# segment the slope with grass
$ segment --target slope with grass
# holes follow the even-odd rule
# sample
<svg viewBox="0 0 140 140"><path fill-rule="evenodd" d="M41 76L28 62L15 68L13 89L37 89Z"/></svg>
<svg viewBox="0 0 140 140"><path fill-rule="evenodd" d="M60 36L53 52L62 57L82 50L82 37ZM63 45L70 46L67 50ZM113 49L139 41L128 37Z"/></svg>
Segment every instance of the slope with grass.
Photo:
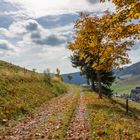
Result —
<svg viewBox="0 0 140 140"><path fill-rule="evenodd" d="M112 84L112 89L119 94L130 94L132 89L134 89L138 86L139 88L140 84L140 75L134 76L130 75L126 75L121 77L118 79L118 77L113 85Z"/></svg>
<svg viewBox="0 0 140 140"><path fill-rule="evenodd" d="M86 92L86 103L88 110L90 118L91 127L92 135L92 139L99 140L139 140L140 138L140 105L135 103L136 102L131 102L129 105L129 110L128 114L126 114L125 109L125 100L116 98L111 100L109 99L103 98L105 99L99 99L97 95L89 92Z"/></svg>
<svg viewBox="0 0 140 140"><path fill-rule="evenodd" d="M0 129L4 129L5 127L4 126L10 125L14 125L15 121L19 119L26 115L31 113L35 108L40 106L46 103L51 99L62 94L67 92L67 88L65 84L55 77L51 79L51 85L45 82L44 83L44 78L43 74L36 73L35 71L30 71L3 61L0 61Z"/></svg>
<svg viewBox="0 0 140 140"><path fill-rule="evenodd" d="M121 94L130 94L131 90L134 89L136 88L134 87L140 86L140 62L138 62L136 63L131 65L127 67L124 67L124 69L120 71L118 70L114 70L114 72L117 78L115 82L112 87L113 90L115 90L113 91L118 93Z"/></svg>

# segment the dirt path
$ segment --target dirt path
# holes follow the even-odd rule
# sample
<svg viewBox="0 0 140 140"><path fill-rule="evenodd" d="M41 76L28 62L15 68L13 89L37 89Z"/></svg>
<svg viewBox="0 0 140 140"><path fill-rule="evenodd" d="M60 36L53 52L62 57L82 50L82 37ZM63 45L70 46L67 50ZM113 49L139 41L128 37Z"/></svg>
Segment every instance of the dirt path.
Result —
<svg viewBox="0 0 140 140"><path fill-rule="evenodd" d="M40 108L39 110L35 112L33 116L27 118L23 121L17 124L17 126L8 129L4 134L0 134L0 140L65 140L63 139L70 140L90 140L90 130L87 112L86 109L85 98L84 93L80 93L80 89L79 91L71 90L75 93L66 94L62 96L58 97L54 99L48 104L44 107Z"/></svg>
<svg viewBox="0 0 140 140"><path fill-rule="evenodd" d="M66 140L91 140L90 133L90 127L88 119L88 115L86 109L86 107L84 99L84 93L80 93L80 99L79 97L75 113L71 120L70 124L69 125L67 133Z"/></svg>
<svg viewBox="0 0 140 140"><path fill-rule="evenodd" d="M73 115L74 109L75 108L78 97L78 94L73 94L75 93L71 94L67 94L61 97L59 97L51 101L50 104L46 105L46 108L43 108L42 111L36 114L32 117L27 118L25 121L20 123L16 126L10 130L5 134L2 135L4 136L0 136L0 140L34 140L38 139L53 140L60 140L64 137L70 120L72 115Z"/></svg>

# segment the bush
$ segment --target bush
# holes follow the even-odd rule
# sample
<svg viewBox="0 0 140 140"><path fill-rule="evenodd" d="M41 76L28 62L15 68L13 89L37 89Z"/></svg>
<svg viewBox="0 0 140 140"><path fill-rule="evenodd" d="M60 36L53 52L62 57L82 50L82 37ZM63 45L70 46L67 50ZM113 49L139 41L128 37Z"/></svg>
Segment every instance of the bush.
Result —
<svg viewBox="0 0 140 140"><path fill-rule="evenodd" d="M44 71L44 82L50 85L51 85L51 74L49 69L48 69Z"/></svg>

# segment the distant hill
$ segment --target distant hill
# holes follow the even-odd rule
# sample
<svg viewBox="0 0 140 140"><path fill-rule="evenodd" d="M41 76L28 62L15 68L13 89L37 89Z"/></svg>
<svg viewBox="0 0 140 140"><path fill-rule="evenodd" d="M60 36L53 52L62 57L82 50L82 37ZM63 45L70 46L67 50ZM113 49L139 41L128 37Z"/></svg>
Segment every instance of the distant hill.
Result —
<svg viewBox="0 0 140 140"><path fill-rule="evenodd" d="M80 72L78 72L74 73L64 74L62 75L64 79L65 84L66 83L70 83L74 84L79 85L87 83L87 81L85 77L80 75ZM69 75L73 76L72 77L72 80L69 81L68 76Z"/></svg>
<svg viewBox="0 0 140 140"><path fill-rule="evenodd" d="M140 62L138 62L136 63L131 65L127 67L124 67L123 70L120 71L116 70L115 73L117 76L132 75L133 76L140 75Z"/></svg>
<svg viewBox="0 0 140 140"><path fill-rule="evenodd" d="M112 87L113 90L115 90L113 91L118 93L121 94L130 94L132 89L135 89L135 87L140 86L140 62L139 62L137 63L136 63L124 68L124 69L120 71L116 70L118 71L115 71L115 73L117 77L115 82Z"/></svg>
<svg viewBox="0 0 140 140"><path fill-rule="evenodd" d="M131 81L134 82L136 78L137 83L139 80L140 82L140 62L133 64L127 67L124 67L124 69L120 71L118 70L114 70L114 74L118 77L119 77L124 80L123 82L131 83ZM62 75L64 79L65 82L67 83L71 83L79 85L81 84L85 84L87 81L85 77L80 75L80 72L75 72L77 73L71 73ZM72 75L73 78L70 82L67 77L68 75Z"/></svg>

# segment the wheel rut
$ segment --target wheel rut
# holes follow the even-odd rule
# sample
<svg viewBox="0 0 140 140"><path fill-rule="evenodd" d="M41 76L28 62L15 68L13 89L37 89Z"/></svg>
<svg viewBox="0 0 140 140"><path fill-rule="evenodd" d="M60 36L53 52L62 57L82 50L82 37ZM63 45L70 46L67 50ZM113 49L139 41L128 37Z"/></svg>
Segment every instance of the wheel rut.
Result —
<svg viewBox="0 0 140 140"><path fill-rule="evenodd" d="M90 130L90 126L88 118L88 115L85 102L84 97L84 93L82 92L81 91L80 96L78 100L76 109L74 114L72 118L68 128L66 138L64 139L69 140L91 140Z"/></svg>

